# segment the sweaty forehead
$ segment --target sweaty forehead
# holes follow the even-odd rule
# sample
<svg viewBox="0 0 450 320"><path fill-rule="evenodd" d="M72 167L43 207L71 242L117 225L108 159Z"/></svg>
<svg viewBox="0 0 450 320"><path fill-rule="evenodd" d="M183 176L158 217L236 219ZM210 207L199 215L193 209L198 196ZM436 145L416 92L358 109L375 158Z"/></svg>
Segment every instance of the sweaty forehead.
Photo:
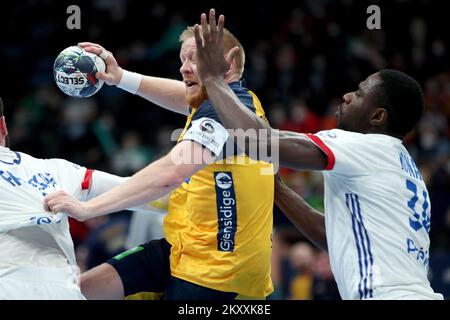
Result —
<svg viewBox="0 0 450 320"><path fill-rule="evenodd" d="M196 45L195 40L192 36L192 38L189 38L184 41L181 46L181 52L187 52L192 50L196 50Z"/></svg>
<svg viewBox="0 0 450 320"><path fill-rule="evenodd" d="M378 74L379 73L376 73L371 75L359 84L359 87L365 91L370 91L375 87L380 84L381 84L382 80Z"/></svg>

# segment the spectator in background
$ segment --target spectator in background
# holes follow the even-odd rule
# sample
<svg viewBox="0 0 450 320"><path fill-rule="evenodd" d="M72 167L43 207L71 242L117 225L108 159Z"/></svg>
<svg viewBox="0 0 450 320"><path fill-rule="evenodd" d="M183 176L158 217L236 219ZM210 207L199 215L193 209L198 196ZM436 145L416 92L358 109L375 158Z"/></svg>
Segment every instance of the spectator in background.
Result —
<svg viewBox="0 0 450 320"><path fill-rule="evenodd" d="M164 237L163 226L163 220L167 213L170 195L166 195L157 201L153 202L154 209L153 212L135 211L132 215L128 234L125 246L126 249L130 249L146 242Z"/></svg>
<svg viewBox="0 0 450 320"><path fill-rule="evenodd" d="M119 150L115 153L113 157L112 164L114 171L122 175L130 175L140 170L154 158L154 155L149 148L142 144L139 136L136 131L130 130L124 134L121 143Z"/></svg>
<svg viewBox="0 0 450 320"><path fill-rule="evenodd" d="M336 113L335 106L339 104L340 98L338 97L334 97L330 99L330 100L325 114L321 117L319 130L329 130L335 128L337 124L336 120L335 111Z"/></svg>
<svg viewBox="0 0 450 320"><path fill-rule="evenodd" d="M275 128L279 129L287 120L286 110L285 109L281 103L274 103L274 104L270 106L268 116L270 122L272 127Z"/></svg>
<svg viewBox="0 0 450 320"><path fill-rule="evenodd" d="M128 216L126 215L117 214L113 216L103 216L88 220L85 223L89 230L89 234L81 245L77 247L77 257L80 259L79 263L81 271L83 272L92 268L104 262L110 258L124 251L126 243L129 223L128 222ZM150 212L144 212L147 214L153 214Z"/></svg>
<svg viewBox="0 0 450 320"><path fill-rule="evenodd" d="M290 284L290 290L289 299L296 300L311 300L313 297L313 284L314 278L313 273L315 257L315 253L311 245L306 242L300 242L293 245L290 250L290 263L295 272L295 275Z"/></svg>
<svg viewBox="0 0 450 320"><path fill-rule="evenodd" d="M338 288L333 276L329 260L328 252L323 251L318 253L315 259L313 267L314 273L314 280L312 286L312 295L314 300L339 300L340 296Z"/></svg>
<svg viewBox="0 0 450 320"><path fill-rule="evenodd" d="M155 210L154 212L149 212L137 211L133 212L131 218L128 233L124 249L129 250L143 243L149 242L152 240L160 239L164 237L163 228L163 221L168 211L160 212Z"/></svg>
<svg viewBox="0 0 450 320"><path fill-rule="evenodd" d="M302 133L311 133L315 132L319 129L320 121L319 117L313 113L305 103L304 101L296 99L297 100L293 100L290 106L290 117L285 122L280 125L280 130L291 131Z"/></svg>

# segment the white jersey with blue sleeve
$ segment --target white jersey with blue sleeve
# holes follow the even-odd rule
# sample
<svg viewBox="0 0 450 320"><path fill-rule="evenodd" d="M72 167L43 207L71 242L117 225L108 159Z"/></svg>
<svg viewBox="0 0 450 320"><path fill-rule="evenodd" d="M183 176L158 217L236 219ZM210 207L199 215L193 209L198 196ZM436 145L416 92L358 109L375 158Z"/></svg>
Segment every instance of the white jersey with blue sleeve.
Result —
<svg viewBox="0 0 450 320"><path fill-rule="evenodd" d="M433 292L427 277L430 253L430 241L429 236L431 216L431 206L428 191L417 166L400 140L391 136L379 134L363 134L334 129L306 136L327 155L328 163L324 172L325 191L325 219L327 240L331 266L341 295L343 299L443 299L442 295Z"/></svg>

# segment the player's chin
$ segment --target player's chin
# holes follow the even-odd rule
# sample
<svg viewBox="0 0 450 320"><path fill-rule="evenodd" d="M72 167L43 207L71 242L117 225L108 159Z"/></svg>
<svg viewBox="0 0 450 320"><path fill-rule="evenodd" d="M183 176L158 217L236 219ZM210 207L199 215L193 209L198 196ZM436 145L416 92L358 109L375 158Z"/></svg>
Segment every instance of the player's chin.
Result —
<svg viewBox="0 0 450 320"><path fill-rule="evenodd" d="M337 121L336 128L339 129L347 131L352 131L356 132L358 131L356 127L355 126L344 121L341 120L343 119L338 118Z"/></svg>
<svg viewBox="0 0 450 320"><path fill-rule="evenodd" d="M189 106L193 107L194 108L198 107L202 103L208 98L206 90L203 86L198 86L198 90L194 92L192 92L188 91L186 95L186 100Z"/></svg>
<svg viewBox="0 0 450 320"><path fill-rule="evenodd" d="M336 128L338 129L347 130L346 128L347 126L345 125L345 121L342 120L344 119L342 119L340 114L337 114L336 117Z"/></svg>

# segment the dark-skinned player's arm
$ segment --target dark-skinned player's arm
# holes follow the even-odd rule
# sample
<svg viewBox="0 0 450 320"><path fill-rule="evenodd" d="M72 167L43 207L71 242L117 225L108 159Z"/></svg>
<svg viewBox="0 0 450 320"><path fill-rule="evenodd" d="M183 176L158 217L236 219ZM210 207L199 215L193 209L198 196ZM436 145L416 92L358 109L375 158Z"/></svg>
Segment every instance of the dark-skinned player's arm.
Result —
<svg viewBox="0 0 450 320"><path fill-rule="evenodd" d="M219 17L218 25L216 24L215 11L211 8L209 16L209 27L206 21L206 14L201 14L201 30L198 24L194 27L197 49L197 67L199 75L207 91L209 97L225 128L230 129L266 129L264 136L258 135L258 141L249 141L262 145L266 142L271 153L277 152L276 148L279 147L279 157L281 165L298 170L324 170L327 166L327 158L324 152L318 147L305 135L300 133L280 131L273 129L261 119L242 104L224 80L224 75L231 69L233 60L239 50L238 46L232 49L224 56L223 36L224 16Z"/></svg>
<svg viewBox="0 0 450 320"><path fill-rule="evenodd" d="M284 183L279 174L275 175L275 202L280 209L303 235L318 247L323 250L327 250L327 244L325 228L325 220L323 214L313 208L301 197Z"/></svg>

